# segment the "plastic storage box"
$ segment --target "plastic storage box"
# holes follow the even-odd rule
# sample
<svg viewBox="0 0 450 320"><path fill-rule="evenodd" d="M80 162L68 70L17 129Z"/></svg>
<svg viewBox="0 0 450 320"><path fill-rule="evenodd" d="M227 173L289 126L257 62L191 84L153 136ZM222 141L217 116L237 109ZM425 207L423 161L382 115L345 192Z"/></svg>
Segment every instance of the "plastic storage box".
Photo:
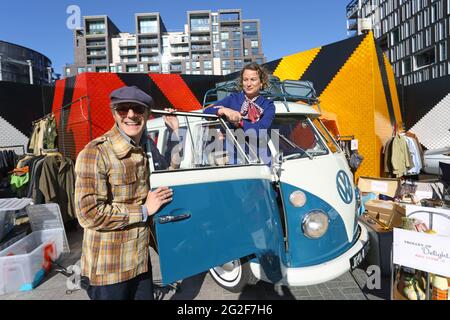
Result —
<svg viewBox="0 0 450 320"><path fill-rule="evenodd" d="M11 198L13 199L0 199L0 242L14 229L16 215L18 214L32 202L32 199L25 198L21 199Z"/></svg>
<svg viewBox="0 0 450 320"><path fill-rule="evenodd" d="M30 222L32 233L8 247L0 251L0 295L7 293L19 291L29 291L36 287L44 278L51 268L51 261L57 260L62 253L70 251L59 207L57 204L48 204L44 205L28 205L26 209Z"/></svg>
<svg viewBox="0 0 450 320"><path fill-rule="evenodd" d="M64 229L53 229L34 232L22 239L16 243L0 252L0 294L18 291L27 291L31 290L41 282L51 267L51 261L58 259L63 250Z"/></svg>

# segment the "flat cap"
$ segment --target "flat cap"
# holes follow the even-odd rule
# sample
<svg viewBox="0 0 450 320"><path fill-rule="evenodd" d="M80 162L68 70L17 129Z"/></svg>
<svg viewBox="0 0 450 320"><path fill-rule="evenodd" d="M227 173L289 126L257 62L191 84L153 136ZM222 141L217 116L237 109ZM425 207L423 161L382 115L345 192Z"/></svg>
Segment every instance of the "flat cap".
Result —
<svg viewBox="0 0 450 320"><path fill-rule="evenodd" d="M143 106L149 108L154 108L154 102L152 97L141 90L135 86L126 86L118 89L112 92L110 96L110 100L113 105L117 104L126 103L135 103Z"/></svg>

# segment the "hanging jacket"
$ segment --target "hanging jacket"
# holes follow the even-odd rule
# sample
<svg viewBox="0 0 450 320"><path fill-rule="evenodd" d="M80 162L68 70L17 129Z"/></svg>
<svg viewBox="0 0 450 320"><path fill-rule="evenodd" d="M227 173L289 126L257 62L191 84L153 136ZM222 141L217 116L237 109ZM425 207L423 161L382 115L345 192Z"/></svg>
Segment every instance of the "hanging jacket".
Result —
<svg viewBox="0 0 450 320"><path fill-rule="evenodd" d="M74 202L74 185L75 181L74 174L74 166L72 160L66 157L51 156L47 156L42 164L42 171L39 180L39 189L45 197L45 203L55 203L59 204L64 223L65 222L75 219Z"/></svg>
<svg viewBox="0 0 450 320"><path fill-rule="evenodd" d="M392 153L391 162L393 171L392 173L397 177L403 176L412 165L410 161L410 153L407 144L406 139L397 133L392 142Z"/></svg>

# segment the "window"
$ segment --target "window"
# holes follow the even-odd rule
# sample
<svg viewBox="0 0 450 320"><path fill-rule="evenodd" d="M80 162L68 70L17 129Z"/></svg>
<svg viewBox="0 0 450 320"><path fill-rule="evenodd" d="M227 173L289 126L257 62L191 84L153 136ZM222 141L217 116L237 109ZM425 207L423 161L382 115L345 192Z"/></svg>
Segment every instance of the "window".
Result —
<svg viewBox="0 0 450 320"><path fill-rule="evenodd" d="M115 73L116 71L116 67L115 66L111 66L110 68L110 72Z"/></svg>
<svg viewBox="0 0 450 320"><path fill-rule="evenodd" d="M149 71L154 72L159 72L160 70L160 69L159 65L153 65L149 67Z"/></svg>
<svg viewBox="0 0 450 320"><path fill-rule="evenodd" d="M200 168L206 168L222 166L227 166L246 165L259 162L256 152L258 141L253 142L251 136L237 133L233 136L230 134L226 134L227 130L217 121L201 121L196 117L179 117L180 124L179 135L180 142L169 136L169 132L166 131L161 149L161 153L166 159L170 159L172 164L180 167L174 170L190 170ZM240 145L239 149L237 146L238 142ZM189 149L189 153L184 151ZM251 147L247 141L250 141Z"/></svg>
<svg viewBox="0 0 450 320"><path fill-rule="evenodd" d="M242 44L240 40L233 40L233 48L238 49L240 49Z"/></svg>
<svg viewBox="0 0 450 320"><path fill-rule="evenodd" d="M447 59L447 43L445 42L443 42L439 44L439 53L440 51L439 57L439 61L443 61Z"/></svg>
<svg viewBox="0 0 450 320"><path fill-rule="evenodd" d="M190 30L193 31L209 31L210 29L210 22L209 17L191 17L190 22Z"/></svg>
<svg viewBox="0 0 450 320"><path fill-rule="evenodd" d="M406 58L408 59L403 60L403 74L406 74L411 72L412 70L411 58Z"/></svg>
<svg viewBox="0 0 450 320"><path fill-rule="evenodd" d="M227 69L229 69L231 65L230 64L230 60L223 60L222 63L222 68Z"/></svg>
<svg viewBox="0 0 450 320"><path fill-rule="evenodd" d="M134 39L128 39L127 41L127 45L130 46L136 46L136 40Z"/></svg>
<svg viewBox="0 0 450 320"><path fill-rule="evenodd" d="M143 68L145 68L143 64L139 64L139 70L140 72L144 72L145 69Z"/></svg>
<svg viewBox="0 0 450 320"><path fill-rule="evenodd" d="M436 49L432 48L418 54L415 56L416 68L421 68L432 64L435 63L436 59L435 58L435 50Z"/></svg>
<svg viewBox="0 0 450 320"><path fill-rule="evenodd" d="M105 34L105 32L106 30L104 21L103 20L101 21L91 21L87 23L87 33L88 35Z"/></svg>
<svg viewBox="0 0 450 320"><path fill-rule="evenodd" d="M229 32L221 32L221 39L224 40L228 40L229 38Z"/></svg>
<svg viewBox="0 0 450 320"><path fill-rule="evenodd" d="M212 62L210 61L204 61L204 69L212 69Z"/></svg>
<svg viewBox="0 0 450 320"><path fill-rule="evenodd" d="M146 18L148 19L141 19L139 22L139 30L141 34L150 33L158 33L158 28L157 21L156 19L152 19Z"/></svg>
<svg viewBox="0 0 450 320"><path fill-rule="evenodd" d="M235 21L240 20L239 13L220 13L220 20L221 22L226 21Z"/></svg>
<svg viewBox="0 0 450 320"><path fill-rule="evenodd" d="M392 31L391 36L391 45L395 45L399 43L400 41L400 30L401 29L397 28L396 29Z"/></svg>
<svg viewBox="0 0 450 320"><path fill-rule="evenodd" d="M243 61L239 59L238 60L234 60L234 65L235 69L242 69L243 67Z"/></svg>
<svg viewBox="0 0 450 320"><path fill-rule="evenodd" d="M258 48L259 46L259 42L257 41L251 41L251 47L254 48Z"/></svg>
<svg viewBox="0 0 450 320"><path fill-rule="evenodd" d="M233 56L236 57L240 57L241 55L241 50L239 49L234 49L233 52Z"/></svg>
<svg viewBox="0 0 450 320"><path fill-rule="evenodd" d="M318 132L314 128L307 118L303 117L295 117L289 116L287 117L276 117L273 122L271 136L273 142L279 151L283 153L284 156L296 155L300 158L307 158L308 154L312 156L328 155L328 150L321 140Z"/></svg>
<svg viewBox="0 0 450 320"><path fill-rule="evenodd" d="M127 72L132 73L138 72L138 67L136 66L127 66L126 68Z"/></svg>
<svg viewBox="0 0 450 320"><path fill-rule="evenodd" d="M85 68L83 67L78 67L77 69L77 73L80 74L85 72Z"/></svg>
<svg viewBox="0 0 450 320"><path fill-rule="evenodd" d="M258 38L257 23L255 22L244 22L243 25L243 32L244 38Z"/></svg>
<svg viewBox="0 0 450 320"><path fill-rule="evenodd" d="M108 71L108 67L97 67L96 70L96 72L103 73L107 73Z"/></svg>

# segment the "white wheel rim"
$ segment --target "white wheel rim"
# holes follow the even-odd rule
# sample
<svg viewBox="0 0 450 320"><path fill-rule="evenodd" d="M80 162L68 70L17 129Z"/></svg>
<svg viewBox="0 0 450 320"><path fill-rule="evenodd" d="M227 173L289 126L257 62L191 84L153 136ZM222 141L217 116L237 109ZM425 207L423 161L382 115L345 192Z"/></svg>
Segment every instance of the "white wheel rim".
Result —
<svg viewBox="0 0 450 320"><path fill-rule="evenodd" d="M211 273L214 278L222 284L226 286L235 286L240 281L241 277L241 265L239 260L235 260L220 266L211 269Z"/></svg>

